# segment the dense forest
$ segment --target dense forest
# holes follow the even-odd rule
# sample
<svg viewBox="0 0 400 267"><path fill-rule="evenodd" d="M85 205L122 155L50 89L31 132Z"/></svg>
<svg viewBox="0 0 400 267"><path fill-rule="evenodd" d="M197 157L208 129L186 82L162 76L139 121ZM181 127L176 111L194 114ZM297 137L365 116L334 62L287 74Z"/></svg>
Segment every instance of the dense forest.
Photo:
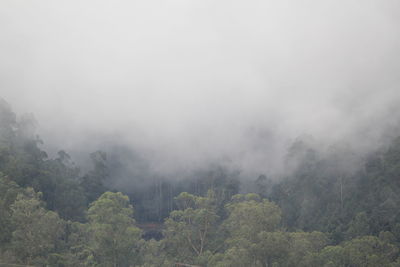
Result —
<svg viewBox="0 0 400 267"><path fill-rule="evenodd" d="M92 169L83 174L66 151L60 151L57 157L51 159L41 148L42 141L35 133L35 121L32 115L17 116L7 102L0 100L0 266L140 266L144 267L173 266L239 266L269 267L279 266L400 266L400 138L393 138L390 144L360 156L355 154L347 145L333 145L326 149L320 149L307 137L297 138L287 152L286 164L289 171L281 177L270 177L262 173L251 181L240 179L240 171L230 170L216 164L194 172L192 176L180 180L155 178L144 186L137 180L137 189L117 190L112 186L115 166L103 150L90 153Z"/></svg>

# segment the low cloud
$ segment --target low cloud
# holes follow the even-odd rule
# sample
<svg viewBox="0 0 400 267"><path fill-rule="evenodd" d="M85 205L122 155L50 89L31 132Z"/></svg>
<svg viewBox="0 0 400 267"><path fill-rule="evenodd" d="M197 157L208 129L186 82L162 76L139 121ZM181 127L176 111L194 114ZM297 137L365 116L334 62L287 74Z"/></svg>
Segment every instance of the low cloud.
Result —
<svg viewBox="0 0 400 267"><path fill-rule="evenodd" d="M237 1L189 1L185 0L151 1L43 1L37 2L5 0L0 5L0 95L8 101L18 113L33 112L39 122L39 131L49 151L64 149L76 155L115 145L124 145L151 163L147 167L158 173L174 173L214 162L220 162L249 174L279 172L288 146L298 135L309 134L324 145L345 141L361 152L376 148L397 132L400 98L399 82L400 64L400 16L400 5L398 1Z"/></svg>

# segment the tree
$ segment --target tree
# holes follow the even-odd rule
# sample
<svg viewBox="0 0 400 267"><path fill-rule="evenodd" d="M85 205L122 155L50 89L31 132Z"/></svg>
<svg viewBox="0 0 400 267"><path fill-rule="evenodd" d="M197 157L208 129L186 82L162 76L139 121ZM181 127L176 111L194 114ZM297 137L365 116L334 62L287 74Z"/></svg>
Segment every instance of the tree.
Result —
<svg viewBox="0 0 400 267"><path fill-rule="evenodd" d="M344 250L343 247L339 246L326 246L318 253L312 253L308 255L307 260L307 265L305 266L312 267L318 267L322 266L327 267L344 266L348 266L348 260Z"/></svg>
<svg viewBox="0 0 400 267"><path fill-rule="evenodd" d="M4 246L10 242L13 230L13 226L11 220L11 206L14 202L18 194L23 192L23 189L19 187L16 183L10 180L2 174L0 172L0 248Z"/></svg>
<svg viewBox="0 0 400 267"><path fill-rule="evenodd" d="M51 210L56 211L60 216L62 218L66 220L74 220L83 221L85 216L85 212L87 208L87 203L84 191L79 182L79 170L70 159L70 157L65 151L58 151L58 158L45 160L40 169L40 174L33 183L38 191L43 192L43 200L47 203L46 207Z"/></svg>
<svg viewBox="0 0 400 267"><path fill-rule="evenodd" d="M106 191L106 187L105 187L104 183L108 176L107 163L107 158L106 153L100 151L96 151L96 152L89 154L94 166L94 169L85 175L82 179L81 184L86 194L87 200L91 202L97 199L100 195Z"/></svg>
<svg viewBox="0 0 400 267"><path fill-rule="evenodd" d="M246 248L246 242L248 246L249 245L247 241L243 240L244 243L243 246L234 246L226 250L223 254L221 253L217 254L212 258L210 262L210 266L223 267L240 267L244 266L251 267L262 267L259 262L256 261L255 257L251 254L250 250Z"/></svg>
<svg viewBox="0 0 400 267"><path fill-rule="evenodd" d="M392 262L398 257L399 249L390 243L386 243L373 236L363 236L344 243L343 247L348 260L348 266L388 266Z"/></svg>
<svg viewBox="0 0 400 267"><path fill-rule="evenodd" d="M265 199L261 199L257 194L247 194L245 195L236 195L232 198L232 202L227 204L226 208L228 211L229 217L225 220L224 225L230 233L231 238L244 238L252 241L256 240L259 233L263 231L270 232L276 230L281 220L281 212L278 206L271 202Z"/></svg>
<svg viewBox="0 0 400 267"><path fill-rule="evenodd" d="M1 98L0 99L0 147L9 146L12 144L12 141L15 136L15 130L17 125L16 116L14 112L12 111L11 107L6 101Z"/></svg>
<svg viewBox="0 0 400 267"><path fill-rule="evenodd" d="M261 199L257 194L247 194L245 195L237 195L233 196L232 201L225 206L228 212L228 217L223 223L223 227L228 233L228 237L225 243L227 247L226 251L220 256L213 257L213 261L217 261L216 266L264 266L274 260L275 254L279 254L280 246L278 246L275 252L269 251L265 251L265 249L279 244L273 240L279 236L272 237L271 232L277 229L281 218L281 213L279 207L265 199ZM270 255L265 254L270 252Z"/></svg>
<svg viewBox="0 0 400 267"><path fill-rule="evenodd" d="M166 228L164 232L166 247L169 254L177 260L198 264L206 258L214 251L217 245L214 242L217 236L216 229L216 223L218 219L215 206L213 192L210 190L207 197L198 197L185 192L181 193L176 199L177 204L180 210L172 211L169 217L165 222Z"/></svg>
<svg viewBox="0 0 400 267"><path fill-rule="evenodd" d="M262 197L265 198L269 195L272 187L272 180L270 179L265 175L261 175L256 179L255 184L255 192Z"/></svg>
<svg viewBox="0 0 400 267"><path fill-rule="evenodd" d="M287 260L287 264L290 266L301 266L308 267L309 263L308 262L310 256L314 253L318 253L322 249L328 244L328 238L323 232L295 232L289 233L289 240L290 244L289 248L289 252Z"/></svg>
<svg viewBox="0 0 400 267"><path fill-rule="evenodd" d="M106 192L90 205L88 212L90 237L90 246L93 252L95 262L100 266L124 267L137 262L139 257L138 252L141 242L141 230L135 226L135 221L133 218L133 208L129 202L129 198L121 193Z"/></svg>
<svg viewBox="0 0 400 267"><path fill-rule="evenodd" d="M365 212L361 212L356 214L355 218L350 222L349 227L346 233L346 234L349 240L350 239L361 236L370 234L370 229L367 216Z"/></svg>
<svg viewBox="0 0 400 267"><path fill-rule="evenodd" d="M55 212L45 210L42 203L39 198L41 194L33 192L33 189L27 189L24 194L19 194L15 202L11 205L12 214L11 218L15 228L12 234L11 247L14 254L22 263L27 264L45 262L46 258L52 253L56 251L57 246L60 241L60 237L64 234L64 223Z"/></svg>
<svg viewBox="0 0 400 267"><path fill-rule="evenodd" d="M265 266L273 266L274 263L279 264L277 263L282 263L286 260L290 250L290 243L289 234L285 232L280 231L272 232L264 232L259 233L258 238L259 240L257 246L257 256L263 264Z"/></svg>
<svg viewBox="0 0 400 267"><path fill-rule="evenodd" d="M165 242L160 241L156 241L152 239L146 242L145 243L141 249L140 254L142 255L143 259L143 264L139 266L142 267L150 267L169 266L173 266L173 262L170 258L169 260L166 251L165 246Z"/></svg>

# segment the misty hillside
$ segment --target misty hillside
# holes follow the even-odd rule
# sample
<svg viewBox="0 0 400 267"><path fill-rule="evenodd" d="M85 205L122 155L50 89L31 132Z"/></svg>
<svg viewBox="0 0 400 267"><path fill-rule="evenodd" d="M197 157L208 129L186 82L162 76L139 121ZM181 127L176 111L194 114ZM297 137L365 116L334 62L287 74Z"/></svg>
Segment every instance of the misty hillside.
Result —
<svg viewBox="0 0 400 267"><path fill-rule="evenodd" d="M280 177L270 177L264 174L249 179L242 176L240 170L233 171L216 163L187 173L185 177L175 178L158 176L146 167L147 163L138 160L134 153L120 148L110 149L112 157L103 151L96 151L87 156L92 160L92 167L84 173L63 149L54 157L49 157L42 147L43 142L35 131L36 122L32 115L17 116L6 101L0 101L0 174L0 190L1 262L22 264L32 266L189 266L182 263L197 266L398 266L400 253L400 137L394 139L387 145L361 155L356 153L347 145L336 144L321 150L310 136L298 137L287 150L285 165L288 171ZM129 161L138 169L137 174L123 166Z"/></svg>
<svg viewBox="0 0 400 267"><path fill-rule="evenodd" d="M0 5L0 266L77 267L400 267L400 0L304 1L177 0L55 1L1 0Z"/></svg>

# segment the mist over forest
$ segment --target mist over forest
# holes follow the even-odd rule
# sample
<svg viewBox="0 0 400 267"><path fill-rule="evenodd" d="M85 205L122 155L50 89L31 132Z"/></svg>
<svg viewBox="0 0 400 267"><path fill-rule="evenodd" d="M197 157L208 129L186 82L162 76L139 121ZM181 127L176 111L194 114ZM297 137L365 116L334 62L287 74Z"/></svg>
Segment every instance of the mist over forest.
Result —
<svg viewBox="0 0 400 267"><path fill-rule="evenodd" d="M394 0L348 1L241 1L237 0L205 1L170 0L125 1L5 1L0 2L0 266L143 266L239 266L267 267L276 266L400 266L400 65L400 2Z"/></svg>

